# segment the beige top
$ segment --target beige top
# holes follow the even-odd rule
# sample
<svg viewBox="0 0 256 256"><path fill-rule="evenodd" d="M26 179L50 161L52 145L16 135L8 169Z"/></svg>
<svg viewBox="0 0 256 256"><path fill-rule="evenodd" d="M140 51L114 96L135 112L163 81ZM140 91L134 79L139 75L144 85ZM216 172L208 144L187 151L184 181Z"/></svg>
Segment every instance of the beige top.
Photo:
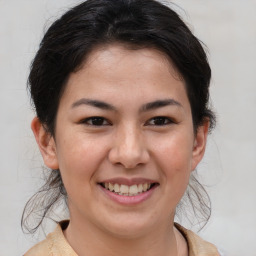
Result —
<svg viewBox="0 0 256 256"><path fill-rule="evenodd" d="M68 221L64 221L57 226L55 230L46 237L46 239L32 247L24 256L78 256L74 251L65 238L63 234L62 227L68 225ZM193 232L184 228L178 224L175 224L176 228L181 232L187 241L188 245L189 252L189 256L219 256L217 248L212 244L203 240Z"/></svg>

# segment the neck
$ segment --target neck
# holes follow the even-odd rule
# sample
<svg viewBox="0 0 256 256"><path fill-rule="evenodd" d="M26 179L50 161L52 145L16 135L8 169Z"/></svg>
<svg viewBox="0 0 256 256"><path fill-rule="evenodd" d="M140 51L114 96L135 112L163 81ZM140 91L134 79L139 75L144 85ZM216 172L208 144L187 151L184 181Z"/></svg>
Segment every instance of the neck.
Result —
<svg viewBox="0 0 256 256"><path fill-rule="evenodd" d="M70 223L64 234L67 240L76 253L80 256L87 256L91 255L98 256L106 255L117 256L134 256L138 255L151 256L178 256L176 237L172 222L162 226L164 228L158 227L154 228L151 232L146 232L146 234L141 234L137 236L127 237L129 236L120 236L105 231L96 227L92 224L87 222L85 223L71 219Z"/></svg>

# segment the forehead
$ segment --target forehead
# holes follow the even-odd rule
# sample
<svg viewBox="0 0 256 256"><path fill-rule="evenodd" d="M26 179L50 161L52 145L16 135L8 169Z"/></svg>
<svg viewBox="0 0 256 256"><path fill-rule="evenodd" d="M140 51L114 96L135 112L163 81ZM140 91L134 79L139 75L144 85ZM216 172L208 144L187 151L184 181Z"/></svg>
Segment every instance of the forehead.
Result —
<svg viewBox="0 0 256 256"><path fill-rule="evenodd" d="M162 98L175 97L179 101L186 96L184 83L176 69L166 55L159 51L151 48L139 49L132 49L119 45L111 45L98 48L92 51L84 63L77 72L75 72L70 75L64 95L68 95L72 100L76 100L80 97L92 97L95 99L117 101L117 98L123 98L127 101L128 95L131 102L135 100L136 96L140 101L144 99L150 101L156 100L156 98Z"/></svg>
<svg viewBox="0 0 256 256"><path fill-rule="evenodd" d="M83 64L81 68L88 68L92 67L96 69L109 69L112 65L116 65L120 68L128 68L132 63L132 66L141 67L145 67L145 62L147 63L146 67L149 68L153 66L157 66L165 70L169 70L170 74L179 80L183 80L182 77L169 57L163 52L157 49L153 48L143 48L127 44L113 43L115 44L103 45L95 48L88 56Z"/></svg>

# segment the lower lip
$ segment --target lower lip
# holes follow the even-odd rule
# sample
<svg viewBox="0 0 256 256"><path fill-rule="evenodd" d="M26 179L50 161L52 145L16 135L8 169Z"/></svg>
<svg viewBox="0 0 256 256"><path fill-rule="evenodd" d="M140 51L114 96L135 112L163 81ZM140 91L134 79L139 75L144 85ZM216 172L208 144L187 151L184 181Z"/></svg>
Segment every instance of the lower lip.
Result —
<svg viewBox="0 0 256 256"><path fill-rule="evenodd" d="M150 190L147 191L134 196L127 196L119 195L108 190L104 188L100 185L98 185L105 194L111 199L116 202L120 204L127 205L133 205L141 203L145 201L150 198L157 187L157 185L153 186Z"/></svg>

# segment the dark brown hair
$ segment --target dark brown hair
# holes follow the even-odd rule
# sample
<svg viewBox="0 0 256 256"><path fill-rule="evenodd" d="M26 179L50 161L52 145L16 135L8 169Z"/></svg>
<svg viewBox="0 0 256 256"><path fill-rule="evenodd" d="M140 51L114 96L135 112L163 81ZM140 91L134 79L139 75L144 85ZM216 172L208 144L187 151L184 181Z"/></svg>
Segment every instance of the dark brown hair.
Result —
<svg viewBox="0 0 256 256"><path fill-rule="evenodd" d="M71 73L79 69L88 56L97 46L115 43L120 43L128 47L136 49L141 48L152 48L157 49L169 57L185 82L187 94L191 105L193 122L195 130L206 121L210 121L210 128L214 127L215 117L208 105L211 73L206 54L200 42L191 32L175 11L155 0L88 0L71 9L51 25L43 38L38 51L32 63L28 83L28 88L30 92L33 106L40 121L49 133L54 137L56 116L60 100L68 78ZM22 219L23 226L32 233L38 228L47 214L61 198L66 198L66 193L59 170L48 170L49 174L44 185L39 192L30 199L25 208ZM207 222L211 212L210 201L206 192L193 174L186 195L195 214ZM26 225L29 216L37 211L39 219L33 228Z"/></svg>

